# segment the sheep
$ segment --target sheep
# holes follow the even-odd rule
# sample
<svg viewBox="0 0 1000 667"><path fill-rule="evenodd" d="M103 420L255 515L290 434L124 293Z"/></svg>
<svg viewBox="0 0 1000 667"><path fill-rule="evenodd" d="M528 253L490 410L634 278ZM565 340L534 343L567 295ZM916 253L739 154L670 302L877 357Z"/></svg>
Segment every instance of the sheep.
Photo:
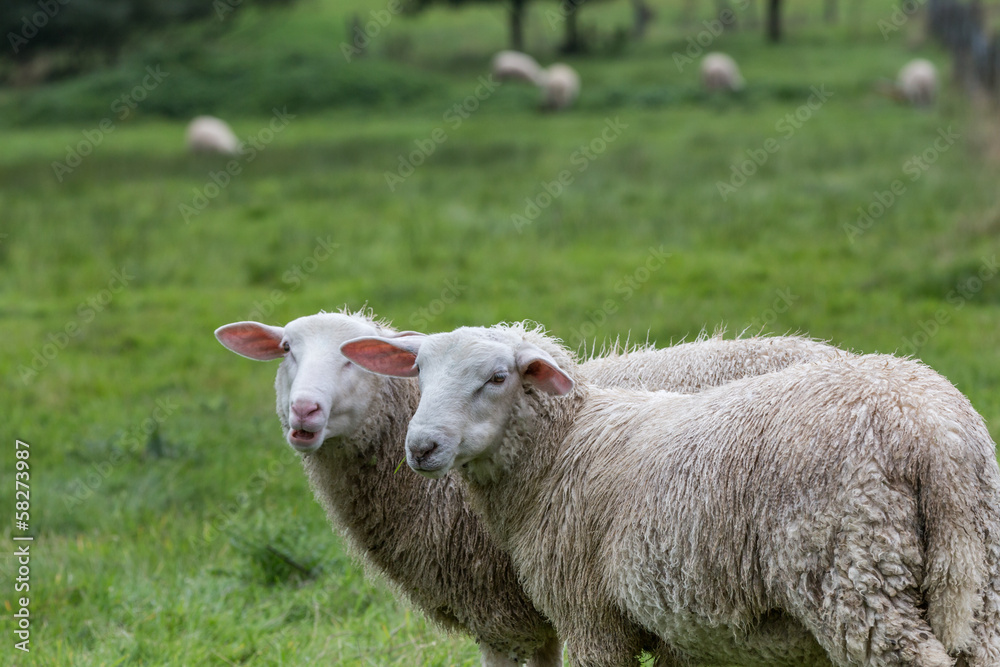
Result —
<svg viewBox="0 0 1000 667"><path fill-rule="evenodd" d="M537 83L542 93L542 109L555 111L563 110L571 106L578 96L580 88L580 78L574 69L568 65L560 63L556 63L540 73Z"/></svg>
<svg viewBox="0 0 1000 667"><path fill-rule="evenodd" d="M492 72L494 77L499 80L521 80L538 86L542 73L542 69L536 60L529 55L516 51L505 50L496 53L492 61Z"/></svg>
<svg viewBox="0 0 1000 667"><path fill-rule="evenodd" d="M727 54L714 52L704 55L700 65L700 72L703 85L709 92L722 91L736 92L743 89L745 82L735 61Z"/></svg>
<svg viewBox="0 0 1000 667"><path fill-rule="evenodd" d="M662 348L648 346L622 352L615 349L589 359L580 366L589 381L600 386L628 389L657 390L666 389L681 393L695 393L709 387L722 385L734 380L780 370L794 364L837 359L849 354L831 345L799 336L764 336L730 339L724 339L720 333L711 337L700 337L695 341Z"/></svg>
<svg viewBox="0 0 1000 667"><path fill-rule="evenodd" d="M194 118L189 124L186 131L186 143L189 150L193 152L213 152L228 155L237 155L241 153L242 147L240 142L227 123L216 117L203 115Z"/></svg>
<svg viewBox="0 0 1000 667"><path fill-rule="evenodd" d="M897 77L896 87L899 95L903 100L915 106L928 106L933 103L937 93L938 81L936 68L931 62L925 59L914 59L902 67Z"/></svg>
<svg viewBox="0 0 1000 667"><path fill-rule="evenodd" d="M484 665L509 665L531 657L535 666L559 665L559 643L553 631L521 590L508 556L497 548L476 517L466 508L464 488L453 479L434 484L411 474L393 474L404 451L405 428L420 396L416 383L362 373L337 352L339 344L360 335L400 336L366 312L311 314L279 328L255 322L238 322L220 327L215 335L224 346L237 354L256 360L283 359L276 376L276 408L287 442L299 453L313 489L333 523L340 528L371 570L378 572L443 628L469 633L479 641ZM656 351L652 348L618 351L583 364L580 369L599 384L633 383L640 375L644 386L664 386L692 392L701 386L841 354L831 346L793 336L723 341L720 337ZM441 509L429 521L436 530L413 530L413 514L429 504Z"/></svg>
<svg viewBox="0 0 1000 667"><path fill-rule="evenodd" d="M648 642L635 625L663 640L657 652L662 664L829 665L951 667L959 655L969 666L1000 665L1000 474L994 445L980 415L948 381L917 361L882 355L852 356L791 367L690 394L600 388L586 381L567 349L541 331L516 324L397 339L365 337L341 345L344 356L373 373L420 378L421 398L406 435L407 463L424 477L439 478L454 468L465 481L469 500L511 558L531 599L555 626L579 666L606 667L631 664Z"/></svg>

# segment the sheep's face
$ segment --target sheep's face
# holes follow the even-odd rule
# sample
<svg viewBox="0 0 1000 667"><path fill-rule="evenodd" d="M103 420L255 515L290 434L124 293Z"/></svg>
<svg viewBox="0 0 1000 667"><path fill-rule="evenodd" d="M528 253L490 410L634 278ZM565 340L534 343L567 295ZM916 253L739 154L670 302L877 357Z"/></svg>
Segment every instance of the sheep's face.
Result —
<svg viewBox="0 0 1000 667"><path fill-rule="evenodd" d="M529 386L554 394L565 394L574 384L548 354L533 345L517 340L505 340L491 329L464 328L450 333L400 339L366 338L344 344L342 351L360 366L379 373L410 376L419 374L421 393L419 406L410 423L406 443L408 465L418 473L434 478L442 477L453 468L484 459L502 443L517 402Z"/></svg>
<svg viewBox="0 0 1000 667"><path fill-rule="evenodd" d="M373 324L347 315L322 313L293 320L285 327L274 327L253 322L244 322L227 325L217 330L216 335L222 344L238 354L257 360L282 359L275 382L277 412L283 426L288 443L298 451L309 452L318 449L326 439L352 435L367 417L371 401L378 389L378 378L362 371L339 352L339 347L344 341L362 335L372 335L380 332Z"/></svg>

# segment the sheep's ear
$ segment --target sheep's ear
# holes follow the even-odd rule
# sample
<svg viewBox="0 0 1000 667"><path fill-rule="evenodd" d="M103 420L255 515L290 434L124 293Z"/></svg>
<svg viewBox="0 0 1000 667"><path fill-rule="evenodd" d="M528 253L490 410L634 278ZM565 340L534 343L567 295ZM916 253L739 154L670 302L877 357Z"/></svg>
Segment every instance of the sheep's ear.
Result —
<svg viewBox="0 0 1000 667"><path fill-rule="evenodd" d="M377 374L399 377L416 377L418 372L415 362L423 336L406 335L394 338L372 337L363 337L350 340L341 345L340 352L348 359L362 368Z"/></svg>
<svg viewBox="0 0 1000 667"><path fill-rule="evenodd" d="M245 321L225 325L215 330L215 336L223 346L240 355L254 360L267 361L283 357L285 353L281 344L283 337L283 328L272 326L250 321Z"/></svg>
<svg viewBox="0 0 1000 667"><path fill-rule="evenodd" d="M519 372L524 380L541 391L552 395L561 396L570 392L574 385L573 380L563 371L559 367L550 355L536 346L526 343L519 351L516 359Z"/></svg>

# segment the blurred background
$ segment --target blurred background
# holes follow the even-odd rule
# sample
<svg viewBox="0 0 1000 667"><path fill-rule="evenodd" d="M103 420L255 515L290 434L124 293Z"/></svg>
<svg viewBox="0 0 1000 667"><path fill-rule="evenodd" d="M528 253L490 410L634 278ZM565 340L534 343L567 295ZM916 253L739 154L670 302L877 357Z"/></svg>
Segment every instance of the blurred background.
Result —
<svg viewBox="0 0 1000 667"><path fill-rule="evenodd" d="M273 365L237 358L213 339L216 326L249 318L275 325L321 310L368 306L400 328L434 331L507 320L536 319L584 355L616 339L667 345L708 333L803 333L858 352L892 352L921 358L959 386L1000 436L1000 206L997 197L1000 138L997 96L999 2L764 0L6 0L0 10L0 318L4 480L14 479L16 438L30 444L31 652L0 648L0 665L477 665L478 653L471 639L443 635L365 575L327 525L274 416ZM0 582L3 637L12 638L16 562L6 547ZM533 57L539 70L520 77L496 71L495 54L511 47ZM700 72L709 52L728 53L740 76L719 86ZM938 84L914 94L899 71L915 58L930 61ZM4 483L4 544L17 535L13 484ZM554 63L568 64L578 79L559 80Z"/></svg>

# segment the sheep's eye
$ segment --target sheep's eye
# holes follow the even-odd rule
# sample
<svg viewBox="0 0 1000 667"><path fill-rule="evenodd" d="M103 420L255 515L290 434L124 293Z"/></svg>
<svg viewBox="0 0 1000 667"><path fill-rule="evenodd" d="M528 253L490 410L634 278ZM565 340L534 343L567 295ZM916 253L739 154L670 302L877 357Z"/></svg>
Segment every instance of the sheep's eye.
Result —
<svg viewBox="0 0 1000 667"><path fill-rule="evenodd" d="M290 350L290 346L289 342L286 341L282 343L282 348L285 352L289 352Z"/></svg>
<svg viewBox="0 0 1000 667"><path fill-rule="evenodd" d="M493 374L489 382L493 384L501 384L505 381L509 374L502 372L497 373Z"/></svg>

